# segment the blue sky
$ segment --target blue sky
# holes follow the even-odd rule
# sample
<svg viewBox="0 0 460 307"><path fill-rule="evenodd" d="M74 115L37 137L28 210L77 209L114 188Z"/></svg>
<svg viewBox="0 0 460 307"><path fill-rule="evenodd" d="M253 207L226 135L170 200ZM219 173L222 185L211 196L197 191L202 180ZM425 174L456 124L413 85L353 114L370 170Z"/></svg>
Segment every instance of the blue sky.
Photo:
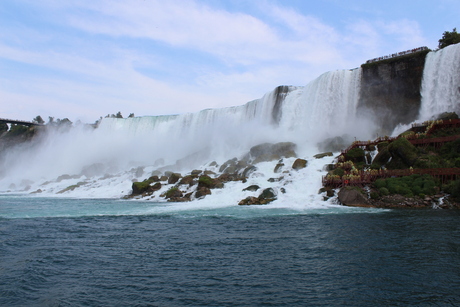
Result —
<svg viewBox="0 0 460 307"><path fill-rule="evenodd" d="M172 114L239 105L261 97L279 85L304 85L324 72L358 67L368 59L421 46L435 49L444 31L459 27L460 0L379 1L349 0L303 0L201 0L109 0L0 0L0 117L29 120L40 114L46 120L48 116L93 122L100 117L120 111L126 116L133 112L136 116Z"/></svg>

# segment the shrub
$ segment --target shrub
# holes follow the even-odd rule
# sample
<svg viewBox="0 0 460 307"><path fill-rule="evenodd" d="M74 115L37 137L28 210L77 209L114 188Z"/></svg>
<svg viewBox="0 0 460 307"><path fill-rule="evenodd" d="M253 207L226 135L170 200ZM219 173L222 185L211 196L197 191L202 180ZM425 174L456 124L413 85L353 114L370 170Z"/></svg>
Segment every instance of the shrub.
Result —
<svg viewBox="0 0 460 307"><path fill-rule="evenodd" d="M139 182L134 182L132 185L133 194L141 194L149 190L150 186L150 181L146 180L145 181Z"/></svg>
<svg viewBox="0 0 460 307"><path fill-rule="evenodd" d="M431 195L436 193L436 187L437 185L435 181L431 176L427 175L420 175L414 174L414 175L396 178L379 179L374 182L374 186L378 189L380 194L384 196L391 194L399 194L408 197L412 197L415 195L422 195L420 194ZM448 190L451 187L447 187Z"/></svg>
<svg viewBox="0 0 460 307"><path fill-rule="evenodd" d="M374 191L373 190L370 194L370 198L373 199L378 199L379 197L379 193Z"/></svg>
<svg viewBox="0 0 460 307"><path fill-rule="evenodd" d="M379 189L383 187L386 187L386 180L382 179L377 179L374 183L375 187Z"/></svg>
<svg viewBox="0 0 460 307"><path fill-rule="evenodd" d="M213 179L210 177L206 175L202 175L204 176L200 176L198 182L199 187L204 186L209 188L213 186Z"/></svg>
<svg viewBox="0 0 460 307"><path fill-rule="evenodd" d="M20 135L25 133L28 131L28 127L20 125L12 125L9 130L7 135L8 137L12 137Z"/></svg>
<svg viewBox="0 0 460 307"><path fill-rule="evenodd" d="M382 196L386 196L390 194L389 190L387 188L383 187L382 186L379 190L379 192Z"/></svg>
<svg viewBox="0 0 460 307"><path fill-rule="evenodd" d="M360 162L365 162L365 154L364 150L358 147L355 147L347 152L346 155L346 159L355 162L359 163Z"/></svg>
<svg viewBox="0 0 460 307"><path fill-rule="evenodd" d="M176 187L173 187L169 189L165 194L165 198L171 198L175 196L179 191L180 190Z"/></svg>
<svg viewBox="0 0 460 307"><path fill-rule="evenodd" d="M345 174L345 172L343 168L336 168L333 172L333 174L341 177Z"/></svg>

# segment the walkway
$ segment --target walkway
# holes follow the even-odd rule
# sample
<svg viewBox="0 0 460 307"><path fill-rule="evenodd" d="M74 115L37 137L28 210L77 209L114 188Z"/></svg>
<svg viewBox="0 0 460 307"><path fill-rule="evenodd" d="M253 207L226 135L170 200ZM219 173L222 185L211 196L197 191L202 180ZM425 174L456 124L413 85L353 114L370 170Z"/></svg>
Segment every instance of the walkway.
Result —
<svg viewBox="0 0 460 307"><path fill-rule="evenodd" d="M334 175L323 176L322 182L325 187L339 188L345 186L364 186L370 184L376 180L382 178L409 176L413 174L427 174L438 179L443 183L448 181L460 179L460 168L433 168L429 169L412 169L390 170L371 170L357 171L353 174L348 173L341 177ZM428 136L438 130L448 128L460 128L460 119L453 119L451 120L445 120L431 121L420 124L417 123L413 124L411 130L418 133L406 136L402 136L415 146L432 146L439 149L444 143L453 141L460 139L460 135L430 138ZM373 145L374 146L382 142L389 142L389 144L400 137L386 137L380 137L372 141L355 141L346 149L342 151L338 158L339 162L346 160L345 157L349 150L359 147L359 148L366 147Z"/></svg>

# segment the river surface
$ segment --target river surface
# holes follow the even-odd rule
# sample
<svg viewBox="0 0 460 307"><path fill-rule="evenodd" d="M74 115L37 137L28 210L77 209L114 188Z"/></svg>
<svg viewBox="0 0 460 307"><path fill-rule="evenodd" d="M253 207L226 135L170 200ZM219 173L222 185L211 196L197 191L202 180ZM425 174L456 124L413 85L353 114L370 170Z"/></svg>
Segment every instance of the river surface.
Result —
<svg viewBox="0 0 460 307"><path fill-rule="evenodd" d="M0 306L416 306L460 306L460 212L452 210L388 210L344 208L336 206L306 210L263 207L188 208L184 205L112 200L38 198L0 195Z"/></svg>

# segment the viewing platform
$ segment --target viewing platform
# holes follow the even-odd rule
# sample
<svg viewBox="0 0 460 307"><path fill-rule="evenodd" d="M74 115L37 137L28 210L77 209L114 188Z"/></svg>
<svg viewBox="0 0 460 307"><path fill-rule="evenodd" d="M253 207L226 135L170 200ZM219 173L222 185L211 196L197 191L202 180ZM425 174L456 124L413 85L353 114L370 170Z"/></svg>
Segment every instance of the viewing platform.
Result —
<svg viewBox="0 0 460 307"><path fill-rule="evenodd" d="M425 46L421 47L420 47L404 51L388 55L376 58L366 61L366 64L368 64L376 62L394 58L406 55L411 54L422 51L429 50L429 48Z"/></svg>
<svg viewBox="0 0 460 307"><path fill-rule="evenodd" d="M322 181L324 187L339 188L345 186L357 186L362 187L372 183L376 180L382 178L409 176L413 174L418 174L420 175L427 174L439 180L443 183L453 180L460 179L460 168L431 168L427 169L407 169L385 170L355 170L353 174L347 173L341 177L337 176L323 176ZM372 145L376 145L382 142L392 142L399 138L404 137L414 146L432 146L435 148L439 148L447 142L451 142L460 139L460 135L454 135L443 137L428 137L437 130L448 128L460 128L460 119L443 120L429 121L420 124L415 122L410 130L414 132L410 135L394 137L380 137L372 141L355 141L349 147L342 151L337 160L341 162L346 160L345 156L352 148L365 148Z"/></svg>

